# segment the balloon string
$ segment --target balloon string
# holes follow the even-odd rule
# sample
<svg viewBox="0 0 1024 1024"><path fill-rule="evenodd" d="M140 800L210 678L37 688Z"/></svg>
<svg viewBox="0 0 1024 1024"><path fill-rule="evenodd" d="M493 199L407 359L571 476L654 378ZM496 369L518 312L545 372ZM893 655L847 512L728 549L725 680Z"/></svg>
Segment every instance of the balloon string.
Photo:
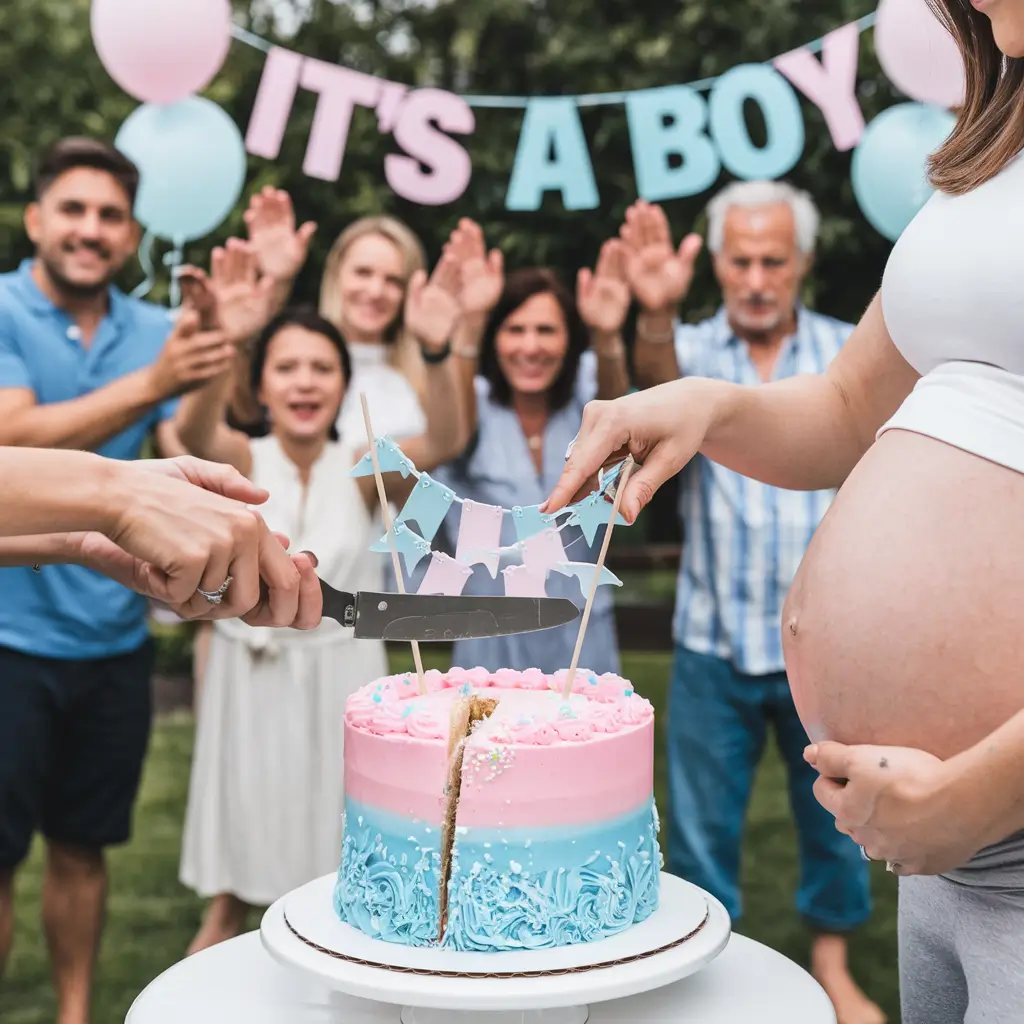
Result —
<svg viewBox="0 0 1024 1024"><path fill-rule="evenodd" d="M171 268L169 301L171 310L177 309L180 303L179 269L183 259L184 238L177 236L174 241L174 248L163 257L164 265Z"/></svg>
<svg viewBox="0 0 1024 1024"><path fill-rule="evenodd" d="M132 297L143 298L152 289L155 279L155 271L152 258L152 252L156 238L148 229L144 235L138 250L138 259L145 275L144 279L131 293Z"/></svg>

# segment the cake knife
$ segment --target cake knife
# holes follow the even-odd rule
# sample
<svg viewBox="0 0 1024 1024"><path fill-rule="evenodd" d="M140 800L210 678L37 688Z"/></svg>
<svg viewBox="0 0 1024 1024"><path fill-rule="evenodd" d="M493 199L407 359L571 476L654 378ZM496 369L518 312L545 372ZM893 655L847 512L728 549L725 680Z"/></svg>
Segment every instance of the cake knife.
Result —
<svg viewBox="0 0 1024 1024"><path fill-rule="evenodd" d="M354 594L337 590L320 580L323 599L323 616L334 619L345 626L354 627L355 638L397 641L446 642L462 639L492 637L548 629L576 620L581 612L572 601L563 598L491 596L454 596L361 592Z"/></svg>

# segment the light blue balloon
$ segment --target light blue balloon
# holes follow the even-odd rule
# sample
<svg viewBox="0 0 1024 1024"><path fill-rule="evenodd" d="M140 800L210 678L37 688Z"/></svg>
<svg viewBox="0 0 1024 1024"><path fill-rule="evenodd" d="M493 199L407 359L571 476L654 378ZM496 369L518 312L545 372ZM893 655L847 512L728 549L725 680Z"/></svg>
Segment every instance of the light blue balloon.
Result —
<svg viewBox="0 0 1024 1024"><path fill-rule="evenodd" d="M246 159L243 137L232 119L218 105L203 97L191 96L169 105L145 104L135 109L123 123L114 142L117 148L136 163L140 172L140 185L134 211L139 222L152 233L170 241L202 238L223 223L239 198L245 181Z"/></svg>
<svg viewBox="0 0 1024 1024"><path fill-rule="evenodd" d="M513 210L539 210L544 191L560 191L566 210L593 209L599 205L599 196L587 145L575 100L570 97L542 97L529 100L523 120L506 198L506 208Z"/></svg>
<svg viewBox="0 0 1024 1024"><path fill-rule="evenodd" d="M708 189L719 176L721 165L715 146L705 132L708 120L708 110L704 98L689 86L678 85L633 92L626 96L626 108L638 193L645 201L654 202L696 195ZM668 157L673 154L681 157L680 166L670 167ZM665 117L671 117L671 122L665 125Z"/></svg>
<svg viewBox="0 0 1024 1024"><path fill-rule="evenodd" d="M934 191L927 180L927 158L942 143L955 125L955 116L942 108L915 102L905 102L886 109L868 124L854 152L851 169L852 187L859 205L867 220L881 234L894 243Z"/></svg>
<svg viewBox="0 0 1024 1024"><path fill-rule="evenodd" d="M805 141L804 123L799 101L793 88L783 76L768 64L743 64L734 67L720 77L712 90L709 101L711 130L724 166L736 177L744 179L776 179L791 170L801 158ZM767 142L763 148L755 146L749 136L744 117L744 102L749 99L757 103L765 119Z"/></svg>

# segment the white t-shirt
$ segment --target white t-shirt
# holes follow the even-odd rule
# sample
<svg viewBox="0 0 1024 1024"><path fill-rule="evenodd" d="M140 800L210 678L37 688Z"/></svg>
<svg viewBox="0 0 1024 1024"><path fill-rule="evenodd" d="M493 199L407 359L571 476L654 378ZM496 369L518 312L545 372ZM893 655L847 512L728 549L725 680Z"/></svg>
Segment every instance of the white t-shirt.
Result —
<svg viewBox="0 0 1024 1024"><path fill-rule="evenodd" d="M347 347L351 358L352 374L336 423L340 436L346 444L358 449L366 447L366 432L361 403L360 393L366 394L373 430L378 437L387 434L395 440L419 436L425 433L427 428L426 417L413 387L402 374L388 363L390 347L384 344L348 343Z"/></svg>

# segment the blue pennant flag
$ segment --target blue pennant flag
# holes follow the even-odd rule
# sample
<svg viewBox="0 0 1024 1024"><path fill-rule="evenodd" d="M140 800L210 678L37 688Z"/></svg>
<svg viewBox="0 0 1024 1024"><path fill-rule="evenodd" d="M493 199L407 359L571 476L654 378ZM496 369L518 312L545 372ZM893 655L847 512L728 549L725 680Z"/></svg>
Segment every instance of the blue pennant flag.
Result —
<svg viewBox="0 0 1024 1024"><path fill-rule="evenodd" d="M388 436L376 439L377 457L381 473L400 472L405 479L414 469L412 462L403 454L397 444ZM374 470L372 454L368 451L348 473L349 477L357 477L374 475Z"/></svg>
<svg viewBox="0 0 1024 1024"><path fill-rule="evenodd" d="M429 541L433 539L437 531L455 500L455 493L450 489L423 472L419 478L396 521L400 523L415 521L419 528L419 536Z"/></svg>
<svg viewBox="0 0 1024 1024"><path fill-rule="evenodd" d="M522 541L540 532L556 520L555 515L541 514L539 505L525 507L514 506L511 511L518 541Z"/></svg>
<svg viewBox="0 0 1024 1024"><path fill-rule="evenodd" d="M393 526L396 549L404 560L407 574L412 575L421 560L429 554L431 550L430 543L412 530L404 522L396 522ZM386 533L381 539L370 546L369 550L375 552L390 553L389 537Z"/></svg>
<svg viewBox="0 0 1024 1024"><path fill-rule="evenodd" d="M608 525L611 515L611 504L604 499L600 493L595 492L574 505L568 506L566 510L570 512L569 524L580 527L585 535L588 545L592 545L594 541L598 527ZM615 521L616 525L629 525L619 512Z"/></svg>
<svg viewBox="0 0 1024 1024"><path fill-rule="evenodd" d="M589 562L561 562L551 566L551 570L565 576L575 576L579 581L584 597L588 594L591 586L596 565ZM622 586L622 581L612 572L606 566L602 566L600 576L598 580L598 585L611 584L617 586Z"/></svg>

